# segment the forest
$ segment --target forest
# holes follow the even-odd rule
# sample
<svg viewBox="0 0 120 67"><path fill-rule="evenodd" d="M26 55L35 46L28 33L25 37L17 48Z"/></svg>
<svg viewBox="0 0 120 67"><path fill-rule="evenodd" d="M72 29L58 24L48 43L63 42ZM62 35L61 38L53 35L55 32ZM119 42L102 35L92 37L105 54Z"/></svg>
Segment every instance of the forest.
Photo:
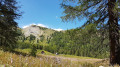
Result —
<svg viewBox="0 0 120 67"><path fill-rule="evenodd" d="M19 29L19 32L20 36L18 36L18 45L17 43L16 48L24 49L28 48L32 48L31 47L34 43L36 47L36 49L41 49L42 51L42 49L55 54L55 53L64 54L80 56L88 57L101 58L109 58L109 47L108 36L107 29L105 30L106 29L101 29L97 28L95 24L92 24L88 25L81 29L81 28L74 29L63 31L57 32L57 31L50 35L52 37L45 39L44 36L41 36L41 39L37 39L36 41L36 37L33 35L28 36L30 37L25 37ZM105 32L102 32L103 31Z"/></svg>

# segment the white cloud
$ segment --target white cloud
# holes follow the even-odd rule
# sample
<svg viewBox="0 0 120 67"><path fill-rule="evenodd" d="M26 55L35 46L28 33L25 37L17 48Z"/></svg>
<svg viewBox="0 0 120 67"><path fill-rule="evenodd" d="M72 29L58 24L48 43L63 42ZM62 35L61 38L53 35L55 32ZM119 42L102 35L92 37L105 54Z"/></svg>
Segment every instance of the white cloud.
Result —
<svg viewBox="0 0 120 67"><path fill-rule="evenodd" d="M59 31L63 31L63 29L58 28L60 29L55 29L53 30Z"/></svg>
<svg viewBox="0 0 120 67"><path fill-rule="evenodd" d="M28 25L22 27L22 28L26 28L32 25L34 25L44 27L48 28L49 27L43 24L37 24L33 23Z"/></svg>
<svg viewBox="0 0 120 67"><path fill-rule="evenodd" d="M26 28L32 25L41 26L42 27L51 28L43 24L37 24L33 23L28 25L22 27L22 28ZM59 28L58 29L52 28L54 30L59 31L63 31L63 29Z"/></svg>
<svg viewBox="0 0 120 67"><path fill-rule="evenodd" d="M30 26L28 25L24 26L21 28L26 28Z"/></svg>
<svg viewBox="0 0 120 67"><path fill-rule="evenodd" d="M37 24L37 26L45 27L49 28L45 25L41 24Z"/></svg>

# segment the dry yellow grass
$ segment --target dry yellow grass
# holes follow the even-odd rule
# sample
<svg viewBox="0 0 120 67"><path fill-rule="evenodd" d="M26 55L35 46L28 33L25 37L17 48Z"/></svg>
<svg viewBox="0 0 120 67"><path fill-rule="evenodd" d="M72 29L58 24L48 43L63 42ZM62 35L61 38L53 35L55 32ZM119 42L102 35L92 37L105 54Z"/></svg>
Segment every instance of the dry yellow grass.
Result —
<svg viewBox="0 0 120 67"><path fill-rule="evenodd" d="M40 54L36 57L29 56L25 56L14 54L16 53L5 52L1 50L0 51L0 65L1 63L0 67L1 65L7 67L7 66L10 67L10 66L13 67L11 66L16 67L98 67L103 64L98 63L94 63L99 61L95 61L95 59L82 59L82 60L75 58L71 58L67 57L69 58L65 57L55 56L51 56L47 55L49 56L45 55L47 56L43 55L40 55ZM93 63L88 63L91 62ZM86 62L87 61L89 62ZM92 62L93 61L95 62Z"/></svg>

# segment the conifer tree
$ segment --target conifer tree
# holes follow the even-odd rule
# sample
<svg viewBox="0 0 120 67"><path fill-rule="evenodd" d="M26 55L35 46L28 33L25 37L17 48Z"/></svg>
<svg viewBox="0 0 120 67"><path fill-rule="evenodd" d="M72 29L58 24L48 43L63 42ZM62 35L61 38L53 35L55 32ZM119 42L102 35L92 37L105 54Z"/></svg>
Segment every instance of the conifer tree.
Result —
<svg viewBox="0 0 120 67"><path fill-rule="evenodd" d="M64 9L64 14L66 14L62 17L63 21L72 21L76 19L82 20L80 19L85 19L88 21L85 21L85 24L83 26L87 25L91 23L97 24L99 26L103 27L107 27L109 31L109 35L110 51L110 64L114 65L115 64L119 64L120 66L120 52L119 37L119 24L118 26L119 16L120 16L119 13L120 12L119 5L119 0L63 0L62 5L62 6Z"/></svg>
<svg viewBox="0 0 120 67"><path fill-rule="evenodd" d="M16 0L0 0L0 46L13 47L16 42L16 36L18 35L17 32L17 21L16 23L15 19L18 19L20 15L20 13L18 13L19 11L17 6L15 5L17 4Z"/></svg>

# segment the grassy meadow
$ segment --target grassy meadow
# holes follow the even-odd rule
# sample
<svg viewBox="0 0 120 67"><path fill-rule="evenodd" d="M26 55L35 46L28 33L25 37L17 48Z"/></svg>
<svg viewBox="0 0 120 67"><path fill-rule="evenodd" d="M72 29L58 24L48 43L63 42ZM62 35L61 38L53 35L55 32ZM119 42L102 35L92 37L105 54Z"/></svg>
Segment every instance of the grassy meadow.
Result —
<svg viewBox="0 0 120 67"><path fill-rule="evenodd" d="M15 49L16 52L18 52L26 54L27 55L17 54L13 52L14 53L10 52L6 52L8 51L4 52L3 50L0 50L0 65L1 63L0 67L98 67L102 65L106 67L108 64L108 62L104 61L101 59L92 58L88 57L83 57L68 55L56 55L49 52L45 51L45 54L41 54L41 51L43 50L37 50L37 56L35 57L29 55L31 54L29 54L31 49L22 49L24 50L20 49Z"/></svg>

